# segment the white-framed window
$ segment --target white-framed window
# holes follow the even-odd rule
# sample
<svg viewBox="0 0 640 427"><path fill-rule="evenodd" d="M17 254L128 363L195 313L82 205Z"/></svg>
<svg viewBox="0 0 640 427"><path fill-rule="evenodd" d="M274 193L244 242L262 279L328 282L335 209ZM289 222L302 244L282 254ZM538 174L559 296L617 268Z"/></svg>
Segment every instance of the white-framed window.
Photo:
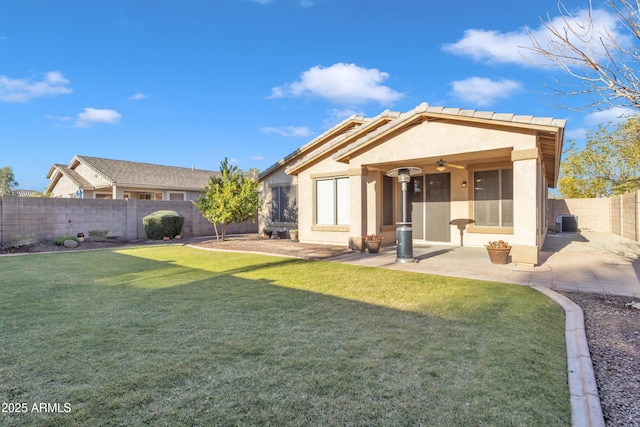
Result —
<svg viewBox="0 0 640 427"><path fill-rule="evenodd" d="M185 201L186 199L186 193L184 192L169 192L168 195L168 200L173 201Z"/></svg>
<svg viewBox="0 0 640 427"><path fill-rule="evenodd" d="M496 170L474 171L474 226L481 227L513 227L513 169L496 169Z"/></svg>
<svg viewBox="0 0 640 427"><path fill-rule="evenodd" d="M293 223L297 222L298 217L297 200L297 186L285 185L276 185L271 187L272 196L271 205L271 222L288 222Z"/></svg>
<svg viewBox="0 0 640 427"><path fill-rule="evenodd" d="M335 178L318 179L315 181L316 199L316 225L349 225L349 177L337 177Z"/></svg>

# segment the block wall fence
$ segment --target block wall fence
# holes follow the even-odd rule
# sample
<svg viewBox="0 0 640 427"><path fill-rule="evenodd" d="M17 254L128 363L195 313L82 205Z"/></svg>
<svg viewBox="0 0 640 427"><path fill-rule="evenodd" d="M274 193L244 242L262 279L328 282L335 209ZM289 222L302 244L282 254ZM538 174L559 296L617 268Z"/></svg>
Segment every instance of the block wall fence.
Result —
<svg viewBox="0 0 640 427"><path fill-rule="evenodd" d="M583 231L610 232L635 241L640 241L640 191L635 191L627 194L605 198L565 199L549 199L548 204L547 218L550 229L554 229L557 215L569 214L578 216L578 228Z"/></svg>
<svg viewBox="0 0 640 427"><path fill-rule="evenodd" d="M143 217L157 210L174 210L182 214L185 218L182 234L186 237L213 236L215 232L212 224L206 220L191 201L161 201L130 199L126 200L45 198L22 197L6 195L0 197L0 246L8 245L18 236L33 234L38 241L50 241L61 235L77 235L80 231L87 236L90 230L108 230L110 238L131 241L147 239L142 222ZM237 224L229 224L227 234L254 233L258 231L257 221Z"/></svg>
<svg viewBox="0 0 640 427"><path fill-rule="evenodd" d="M35 198L5 195L0 197L0 246L9 245L17 236L33 234L40 241L49 241L60 235L75 235L81 231L87 235L89 230L107 230L112 238L129 241L146 239L142 218L154 211L168 209L180 212L185 218L182 234L186 237L211 236L215 234L212 224L204 218L191 201L158 201L133 199L123 200L94 199ZM583 231L609 232L640 242L640 191L618 196L603 198L579 199L548 199L547 217L549 228L555 230L556 216L564 214L577 215L579 228ZM228 234L249 233L258 233L258 221L229 225Z"/></svg>

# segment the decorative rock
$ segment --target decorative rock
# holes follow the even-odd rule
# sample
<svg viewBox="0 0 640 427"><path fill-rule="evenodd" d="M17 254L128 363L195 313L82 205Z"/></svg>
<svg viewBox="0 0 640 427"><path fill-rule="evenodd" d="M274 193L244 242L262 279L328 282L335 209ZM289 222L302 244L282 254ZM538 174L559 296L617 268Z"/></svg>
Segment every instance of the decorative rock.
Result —
<svg viewBox="0 0 640 427"><path fill-rule="evenodd" d="M74 248L78 246L78 242L77 242L74 240L65 240L63 243L64 247L69 248Z"/></svg>
<svg viewBox="0 0 640 427"><path fill-rule="evenodd" d="M164 236L163 239L163 241L168 241L171 239L167 236Z"/></svg>
<svg viewBox="0 0 640 427"><path fill-rule="evenodd" d="M181 234L177 235L173 238L179 240L183 237L180 235Z"/></svg>

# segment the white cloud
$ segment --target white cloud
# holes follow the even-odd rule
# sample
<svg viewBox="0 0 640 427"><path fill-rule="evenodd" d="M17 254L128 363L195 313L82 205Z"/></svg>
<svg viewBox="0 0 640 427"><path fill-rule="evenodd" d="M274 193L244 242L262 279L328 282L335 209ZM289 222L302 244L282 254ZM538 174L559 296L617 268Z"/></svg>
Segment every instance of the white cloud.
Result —
<svg viewBox="0 0 640 427"><path fill-rule="evenodd" d="M121 114L114 110L108 109L85 108L83 112L78 114L77 120L73 127L85 128L97 123L102 123L113 124L118 123L122 116Z"/></svg>
<svg viewBox="0 0 640 427"><path fill-rule="evenodd" d="M513 94L522 90L522 85L516 81L504 79L499 81L495 81L487 78L477 77L472 77L467 79L451 82L452 88L451 94L460 100L481 106L487 106L492 104L495 100L509 97Z"/></svg>
<svg viewBox="0 0 640 427"><path fill-rule="evenodd" d="M279 127L263 127L259 129L266 134L275 134L286 137L308 137L314 133L307 127L286 126L281 126Z"/></svg>
<svg viewBox="0 0 640 427"><path fill-rule="evenodd" d="M47 114L47 115L43 116L47 119L51 120L60 121L64 122L72 120L73 118L69 116L55 116Z"/></svg>
<svg viewBox="0 0 640 427"><path fill-rule="evenodd" d="M446 45L442 48L448 52L462 56L468 56L477 61L485 60L490 62L513 63L520 63L525 62L519 51L519 47L531 44L529 36L525 30L518 32L502 33L498 31L489 31L477 29L470 29L465 31L462 39L455 43Z"/></svg>
<svg viewBox="0 0 640 427"><path fill-rule="evenodd" d="M127 98L130 100L140 100L148 98L148 95L141 93L137 93Z"/></svg>
<svg viewBox="0 0 640 427"><path fill-rule="evenodd" d="M502 32L494 30L472 29L466 30L463 37L455 43L443 45L443 50L457 55L470 57L475 60L497 63L508 63L524 65L536 64L541 65L548 65L542 57L536 56L530 51L532 44L532 37L544 46L550 35L546 27L541 24L537 29L523 28L517 31L509 32ZM587 11L578 11L572 16L567 16L567 22L560 16L552 18L550 25L561 30L569 25L572 29L591 28L591 35L597 40L609 33L611 37L623 46L629 41L629 35L620 32L621 26L615 15L604 10L597 9L592 11L593 27L584 26L589 19ZM572 42L579 46L583 44L580 40L569 32ZM598 41L591 45L592 52L597 56Z"/></svg>
<svg viewBox="0 0 640 427"><path fill-rule="evenodd" d="M323 98L336 103L347 104L359 104L374 101L384 104L389 104L402 98L403 94L381 84L389 78L389 74L375 69L367 69L353 64L337 63L328 67L316 66L302 73L299 81L272 88L272 98L309 96Z"/></svg>
<svg viewBox="0 0 640 427"><path fill-rule="evenodd" d="M253 160L260 161L262 161L266 159L262 156L251 156L252 161Z"/></svg>
<svg viewBox="0 0 640 427"><path fill-rule="evenodd" d="M341 122L346 119L354 115L367 116L364 112L350 108L340 109L334 108L329 112L329 117L324 120L323 124L326 128L330 128Z"/></svg>
<svg viewBox="0 0 640 427"><path fill-rule="evenodd" d="M580 140L584 138L587 130L584 128L574 128L576 129L571 129L565 132L565 140Z"/></svg>
<svg viewBox="0 0 640 427"><path fill-rule="evenodd" d="M0 74L0 102L21 103L27 102L34 98L73 93L72 89L68 87L70 82L58 71L52 71L45 74L41 80L37 81L30 79L13 79Z"/></svg>
<svg viewBox="0 0 640 427"><path fill-rule="evenodd" d="M309 7L314 5L316 1L312 0L299 0L299 4L303 7ZM273 0L251 0L254 2L263 5L269 4L273 2Z"/></svg>
<svg viewBox="0 0 640 427"><path fill-rule="evenodd" d="M617 124L624 121L630 117L637 115L637 112L628 108L618 107L614 107L610 109L587 114L584 119L584 123L591 126L597 126L601 124L605 125L609 123Z"/></svg>

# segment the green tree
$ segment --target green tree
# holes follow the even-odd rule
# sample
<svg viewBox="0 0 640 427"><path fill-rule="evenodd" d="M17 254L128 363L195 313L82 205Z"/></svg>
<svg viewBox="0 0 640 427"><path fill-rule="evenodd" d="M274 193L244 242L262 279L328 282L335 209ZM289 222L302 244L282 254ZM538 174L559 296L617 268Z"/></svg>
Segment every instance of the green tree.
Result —
<svg viewBox="0 0 640 427"><path fill-rule="evenodd" d="M258 190L258 180L253 176L244 174L236 165L230 165L226 157L220 164L220 175L212 176L202 193L194 203L205 218L213 224L217 239L221 239L218 233L217 223L222 225L222 240L225 239L227 226L232 223L237 223L256 219L259 201Z"/></svg>
<svg viewBox="0 0 640 427"><path fill-rule="evenodd" d="M598 197L622 194L640 189L640 117L634 116L619 124L613 129L600 125L597 131L587 132L587 143L583 149L579 150L574 141L570 141L560 170L559 193L566 197L577 198Z"/></svg>
<svg viewBox="0 0 640 427"><path fill-rule="evenodd" d="M6 166L0 169L0 195L7 194L13 194L12 188L19 185L15 180L14 174L12 169L10 166Z"/></svg>

